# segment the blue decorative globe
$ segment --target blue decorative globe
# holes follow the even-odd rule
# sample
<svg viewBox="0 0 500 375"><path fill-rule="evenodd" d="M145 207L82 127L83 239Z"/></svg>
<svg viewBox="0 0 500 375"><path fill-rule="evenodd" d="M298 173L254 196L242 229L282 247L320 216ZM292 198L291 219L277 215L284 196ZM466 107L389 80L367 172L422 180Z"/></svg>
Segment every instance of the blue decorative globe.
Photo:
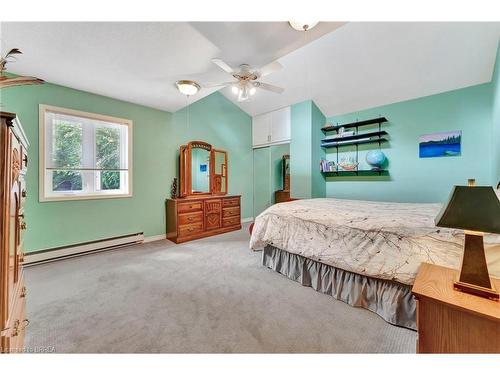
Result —
<svg viewBox="0 0 500 375"><path fill-rule="evenodd" d="M370 150L366 155L366 162L371 166L376 169L382 168L381 167L384 162L385 162L386 158L385 154L382 151L378 150Z"/></svg>

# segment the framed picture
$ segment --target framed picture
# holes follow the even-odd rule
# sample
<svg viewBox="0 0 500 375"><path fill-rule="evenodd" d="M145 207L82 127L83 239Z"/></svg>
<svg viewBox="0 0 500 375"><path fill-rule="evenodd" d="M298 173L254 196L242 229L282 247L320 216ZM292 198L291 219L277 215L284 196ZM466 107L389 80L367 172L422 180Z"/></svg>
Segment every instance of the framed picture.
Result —
<svg viewBox="0 0 500 375"><path fill-rule="evenodd" d="M419 158L439 157L461 156L461 131L459 130L453 131L443 132L421 135L419 139Z"/></svg>

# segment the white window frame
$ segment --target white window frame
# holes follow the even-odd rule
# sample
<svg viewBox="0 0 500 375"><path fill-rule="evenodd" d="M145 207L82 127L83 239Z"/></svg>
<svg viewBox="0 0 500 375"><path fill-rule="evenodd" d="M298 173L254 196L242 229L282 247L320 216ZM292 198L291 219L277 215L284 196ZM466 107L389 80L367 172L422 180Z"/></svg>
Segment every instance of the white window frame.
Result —
<svg viewBox="0 0 500 375"><path fill-rule="evenodd" d="M132 151L133 141L132 135L133 131L133 123L131 120L70 109L42 104L39 107L39 202L76 200L102 199L117 198L125 198L133 196L133 155ZM51 189L48 183L51 183L51 179L46 179L46 171L47 167L46 162L46 130L45 117L46 112L54 112L54 113L79 117L83 119L103 121L127 126L127 146L121 141L121 147L128 147L127 157L128 177L122 171L120 181L128 186L128 193L117 193L113 190L105 191L100 189L100 174L96 172L96 178L89 179L82 176L82 183L88 183L93 184L93 191L102 191L98 194L86 194L71 192L62 192L56 195L51 193Z"/></svg>

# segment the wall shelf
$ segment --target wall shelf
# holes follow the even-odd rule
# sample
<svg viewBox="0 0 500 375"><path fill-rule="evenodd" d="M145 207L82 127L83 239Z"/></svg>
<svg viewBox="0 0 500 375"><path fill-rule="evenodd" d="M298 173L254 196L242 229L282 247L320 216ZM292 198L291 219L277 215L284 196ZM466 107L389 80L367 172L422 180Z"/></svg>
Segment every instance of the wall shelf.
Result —
<svg viewBox="0 0 500 375"><path fill-rule="evenodd" d="M338 171L333 171L321 172L326 176L352 176L354 175L359 176L366 175L364 176L375 175L388 175L388 170L356 170L350 171L344 170L340 170Z"/></svg>
<svg viewBox="0 0 500 375"><path fill-rule="evenodd" d="M346 129L353 128L358 128L356 127L371 125L380 124L389 121L384 117L378 117L378 118L367 120L350 123L345 124L341 125L330 126L324 127L321 129L324 133L332 131L337 131L342 127Z"/></svg>
<svg viewBox="0 0 500 375"><path fill-rule="evenodd" d="M359 169L359 145L370 144L378 144L378 148L381 149L381 144L390 141L383 136L388 135L387 131L381 130L381 125L389 120L381 116L376 118L367 120L354 122L341 125L329 126L321 128L324 134L335 130L338 135L341 128L348 129L356 128L355 134L334 139L330 138L323 139L321 142L321 147L326 149L331 148L336 148L336 160L335 165L338 169L339 161L339 148L350 146L355 146L355 158L356 164ZM324 176L354 176L387 175L389 171L382 169L361 170L357 169L351 171L347 170L321 171ZM378 125L378 131L359 133L359 127L368 126L370 125Z"/></svg>

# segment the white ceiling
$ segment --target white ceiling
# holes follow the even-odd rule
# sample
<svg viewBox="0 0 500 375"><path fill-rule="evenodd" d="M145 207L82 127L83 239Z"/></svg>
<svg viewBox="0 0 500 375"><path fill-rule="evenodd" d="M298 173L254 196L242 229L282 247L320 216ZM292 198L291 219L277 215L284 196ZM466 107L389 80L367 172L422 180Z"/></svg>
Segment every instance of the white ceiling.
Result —
<svg viewBox="0 0 500 375"><path fill-rule="evenodd" d="M491 81L500 30L500 23L321 23L306 35L290 28L286 22L108 23L1 23L2 52L13 47L19 47L25 53L7 68L14 73L37 76L50 82L173 112L187 105L187 100L172 85L178 79L194 79L201 83L228 81L232 78L209 61L216 56L235 66L245 62L257 68L277 59L285 68L261 80L286 88L284 94L276 94L260 90L250 101L239 103L229 89L223 89L222 93L249 114L254 115L312 98L326 116L368 108ZM190 102L210 94L217 89L202 89Z"/></svg>

